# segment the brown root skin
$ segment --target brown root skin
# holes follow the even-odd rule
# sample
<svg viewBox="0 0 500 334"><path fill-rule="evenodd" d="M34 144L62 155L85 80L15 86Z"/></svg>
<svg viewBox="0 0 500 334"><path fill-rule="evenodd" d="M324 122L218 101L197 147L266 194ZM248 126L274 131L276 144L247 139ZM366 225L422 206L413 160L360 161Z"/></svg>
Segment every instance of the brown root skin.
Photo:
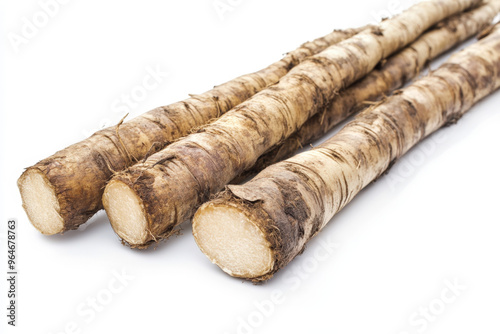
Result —
<svg viewBox="0 0 500 334"><path fill-rule="evenodd" d="M338 92L369 73L383 59L415 40L426 30L443 19L480 3L474 0L439 0L419 3L395 18L382 22L379 27L364 31L305 60L295 67L277 83L258 93L198 132L185 137L148 158L144 163L140 163L117 175L115 179L126 182L145 203L145 214L150 224L149 229L156 239L193 215L197 207L209 199L210 195L219 191L235 177L253 166L258 158L272 147L283 141L298 129L312 116L325 108ZM175 157L166 161L164 157Z"/></svg>
<svg viewBox="0 0 500 334"><path fill-rule="evenodd" d="M292 68L309 56L317 53L332 45L357 33L365 28L333 32L323 37L307 43L289 53L281 60L260 71L242 76L218 86L207 92L167 106L157 108L127 122L97 132L87 139L66 148L28 168L18 181L24 207L33 223L36 209L43 211L52 210L55 206L45 209L39 207L44 199L29 195L26 174L33 170L42 173L49 183L47 191L53 190L59 204L57 214L63 221L63 226L57 230L43 230L43 226L50 226L50 220L36 225L43 234L54 234L77 228L103 207L101 200L105 186L115 172L121 171L163 148L168 144L190 133L194 129L207 124L268 86L276 82Z"/></svg>
<svg viewBox="0 0 500 334"><path fill-rule="evenodd" d="M408 47L395 55L382 61L379 66L359 82L354 84L342 92L321 112L312 117L294 134L260 157L254 166L231 181L232 184L238 184L255 175L268 166L290 157L298 150L309 145L320 138L348 117L367 106L373 105L378 101L395 90L400 88L424 70L429 61L463 41L481 32L485 27L489 25L500 10L500 1L495 0L449 18L441 22Z"/></svg>
<svg viewBox="0 0 500 334"><path fill-rule="evenodd" d="M306 244L329 222L331 218L353 199L358 192L380 176L398 159L421 140L453 120L457 120L477 102L500 87L500 25L496 25L488 35L473 45L454 55L439 68L380 104L361 113L338 133L314 149L268 167L246 184L229 186L215 201L222 209L225 203L258 203L258 207L240 206L249 217L254 210L264 209L268 216L252 223L265 229L278 232L281 237L269 236L268 240L281 240L274 248L278 254L272 270L262 273L262 277L247 277L253 280L266 280L302 252ZM210 228L211 224L203 212L212 202L203 205L197 214L193 233L202 228ZM204 249L207 237L196 242ZM223 209L215 214L224 216ZM232 269L227 263L226 273Z"/></svg>

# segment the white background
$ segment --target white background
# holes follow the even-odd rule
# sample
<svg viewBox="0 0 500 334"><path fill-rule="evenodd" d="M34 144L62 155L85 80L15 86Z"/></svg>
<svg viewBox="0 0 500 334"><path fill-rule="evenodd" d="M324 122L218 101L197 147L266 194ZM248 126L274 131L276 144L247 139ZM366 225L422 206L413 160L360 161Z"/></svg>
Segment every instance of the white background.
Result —
<svg viewBox="0 0 500 334"><path fill-rule="evenodd" d="M116 108L122 94L129 94L146 76L150 68L169 73L129 112L133 115L186 98L188 93L201 93L236 76L262 68L305 41L324 35L333 29L361 26L375 19L375 12L407 6L412 0L294 1L232 0L231 10L219 17L212 0L196 1L69 1L16 52L8 37L22 32L23 16L29 20L42 9L36 0L3 0L0 6L1 42L0 102L1 176L1 327L9 333L146 333L155 330L174 333L297 333L301 332L344 333L498 333L500 329L500 241L498 157L500 114L500 92L477 104L457 125L442 130L419 145L393 167L389 174L367 188L333 220L299 257L267 283L259 286L229 277L208 261L194 243L189 224L185 224L183 234L144 252L122 246L102 211L80 230L56 236L43 236L28 223L15 182L24 168L77 141L102 126L116 124L124 113ZM6 260L5 237L7 218L18 219L18 328L6 327ZM124 271L133 278L117 293L108 291L115 273ZM442 290L455 281L462 286L456 297L449 291L447 303L440 302ZM107 304L93 315L87 302L96 297ZM281 301L269 306L272 295L282 292ZM338 248L330 255L324 247L333 241ZM428 321L418 313L433 307ZM262 312L256 303L267 307Z"/></svg>

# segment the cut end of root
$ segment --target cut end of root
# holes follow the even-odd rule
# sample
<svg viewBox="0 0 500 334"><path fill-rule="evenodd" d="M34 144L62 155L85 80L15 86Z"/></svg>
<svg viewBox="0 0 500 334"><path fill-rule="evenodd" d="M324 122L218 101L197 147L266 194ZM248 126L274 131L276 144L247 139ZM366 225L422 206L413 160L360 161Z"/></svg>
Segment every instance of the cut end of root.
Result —
<svg viewBox="0 0 500 334"><path fill-rule="evenodd" d="M113 180L107 186L103 195L103 204L109 219L114 230L121 238L132 246L144 244L149 241L149 237L147 219L144 213L142 201L138 195L127 185L121 181Z"/></svg>
<svg viewBox="0 0 500 334"><path fill-rule="evenodd" d="M264 234L243 210L229 205L208 203L199 209L193 219L193 234L198 245L204 254L214 263L231 276L251 279L263 276L270 272L273 268L274 262L271 246Z"/></svg>
<svg viewBox="0 0 500 334"><path fill-rule="evenodd" d="M23 205L29 219L35 228L39 230L42 234L51 235L64 232L64 221L60 214L60 206L53 186L42 172L37 169L29 169L18 179L18 186L21 194Z"/></svg>

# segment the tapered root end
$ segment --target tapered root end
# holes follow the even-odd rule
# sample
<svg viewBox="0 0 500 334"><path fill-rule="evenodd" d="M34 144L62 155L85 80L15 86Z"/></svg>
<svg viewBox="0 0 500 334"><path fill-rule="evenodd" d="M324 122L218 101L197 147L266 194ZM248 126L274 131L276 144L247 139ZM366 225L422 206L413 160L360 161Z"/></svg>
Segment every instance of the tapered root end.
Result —
<svg viewBox="0 0 500 334"><path fill-rule="evenodd" d="M207 203L198 210L193 219L193 235L200 249L210 260L231 276L251 279L263 276L270 272L273 268L274 262L271 245L263 233L244 210L230 205Z"/></svg>
<svg viewBox="0 0 500 334"><path fill-rule="evenodd" d="M142 201L138 195L127 185L121 181L113 180L106 187L103 196L103 204L113 229L121 238L132 246L142 245L149 241L149 237L147 219L144 212Z"/></svg>
<svg viewBox="0 0 500 334"><path fill-rule="evenodd" d="M60 214L60 206L53 186L42 172L36 168L32 168L25 171L18 181L18 186L21 194L23 205L29 219L35 228L43 234L50 235L64 232L64 221Z"/></svg>

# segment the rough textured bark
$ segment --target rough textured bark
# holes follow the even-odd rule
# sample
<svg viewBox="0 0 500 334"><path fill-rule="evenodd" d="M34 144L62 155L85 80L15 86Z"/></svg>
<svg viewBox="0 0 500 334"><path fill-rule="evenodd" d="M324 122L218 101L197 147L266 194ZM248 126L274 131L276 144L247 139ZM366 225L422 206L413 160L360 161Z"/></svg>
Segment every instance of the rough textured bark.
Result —
<svg viewBox="0 0 500 334"><path fill-rule="evenodd" d="M296 131L313 115L324 108L338 92L370 72L382 60L411 42L433 25L450 16L480 3L474 0L435 0L419 3L397 17L382 22L379 27L366 30L307 59L295 67L276 84L260 92L211 124L173 144L148 158L146 162L138 164L115 176L107 186L102 199L114 230L132 246L141 247L170 235L174 227L190 217L196 208L235 177L254 165L258 157ZM131 201L140 213L142 230L137 228L128 216L128 208L115 199L134 197ZM123 198L123 191L129 193Z"/></svg>
<svg viewBox="0 0 500 334"><path fill-rule="evenodd" d="M429 61L456 45L477 34L492 23L493 18L500 12L500 1L492 0L478 7L456 15L440 23L402 51L382 62L379 68L374 70L364 78L343 91L322 111L312 117L294 134L259 158L253 168L234 179L231 183L236 184L245 180L272 164L288 158L301 148L306 146L319 139L335 126L353 114L372 104L397 89L401 88L404 84L417 76L427 65Z"/></svg>
<svg viewBox="0 0 500 334"><path fill-rule="evenodd" d="M236 272L226 259L222 258L225 272L259 281L267 279L303 251L306 243L320 231L336 213L340 211L359 191L382 175L393 163L418 142L444 125L454 123L479 100L496 90L500 85L500 26L496 25L488 35L478 42L453 56L437 70L389 98L382 103L363 112L334 136L318 147L266 168L251 181L243 185L231 185L216 199L202 206L195 216L193 228L196 240L205 253L212 254L212 249L203 247L211 242L207 237L215 217L224 221L224 213L229 207L231 217L238 216L247 217L245 222L262 233L255 239L268 248L259 248L267 262L259 262L247 272L237 264ZM213 230L213 240L225 239L217 230ZM246 242L233 237L231 243ZM218 240L220 247L224 248L224 242ZM272 262L267 261L270 252ZM231 222L238 225L242 220ZM235 246L232 251L239 252Z"/></svg>
<svg viewBox="0 0 500 334"><path fill-rule="evenodd" d="M357 33L365 28L333 32L325 36L304 44L297 49L289 53L281 60L260 71L242 76L218 86L207 92L167 106L154 109L128 122L96 132L91 137L60 151L30 167L25 171L18 182L23 200L23 205L32 224L44 234L54 234L77 228L99 210L103 208L101 200L104 188L114 172L120 171L143 159L149 154L156 152L177 139L190 133L193 129L208 123L268 86L276 82L291 69L307 57L322 51L328 47ZM32 192L36 189L41 196Z"/></svg>

